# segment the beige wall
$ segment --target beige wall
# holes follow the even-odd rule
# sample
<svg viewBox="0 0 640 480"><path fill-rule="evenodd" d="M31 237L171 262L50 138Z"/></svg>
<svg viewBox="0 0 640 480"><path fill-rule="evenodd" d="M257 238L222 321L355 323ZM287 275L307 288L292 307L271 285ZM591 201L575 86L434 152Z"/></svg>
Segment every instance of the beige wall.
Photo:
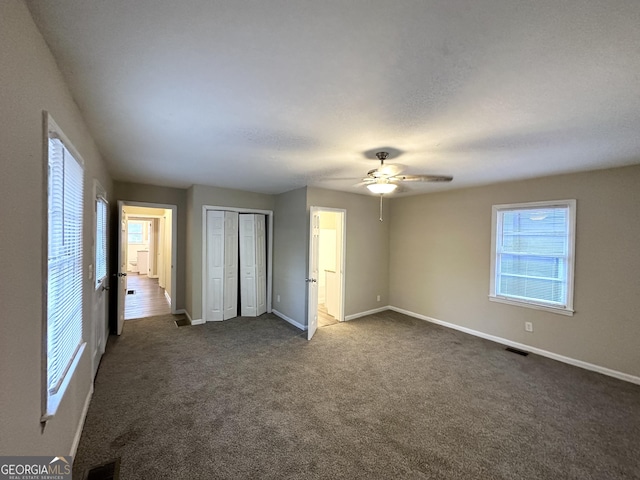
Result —
<svg viewBox="0 0 640 480"><path fill-rule="evenodd" d="M187 233L187 221L188 217L187 200L187 190L134 183L114 182L116 200L174 205L177 207L177 242L176 289L175 296L170 295L178 310L185 309L187 304L186 295L187 249L188 238ZM112 225L115 233L113 237L115 245L112 254L116 258L118 224L117 202L114 201Z"/></svg>
<svg viewBox="0 0 640 480"><path fill-rule="evenodd" d="M273 260L274 264L273 281L273 309L288 317L302 326L306 326L306 297L307 293L305 280L308 268L308 214L306 209L307 187L294 190L275 196L274 229L274 243ZM280 302L276 299L280 296Z"/></svg>
<svg viewBox="0 0 640 480"><path fill-rule="evenodd" d="M262 210L274 210L275 196L232 189L194 185L187 192L189 221L188 225L189 237L188 241L186 290L187 294L187 311L192 320L202 320L202 271L203 251L202 240L203 206L216 206Z"/></svg>
<svg viewBox="0 0 640 480"><path fill-rule="evenodd" d="M640 166L558 176L434 194L394 199L391 206L390 304L413 312L635 376L640 376L640 316ZM496 303L488 301L491 233L491 205L556 199L577 199L577 208L574 316L570 317L526 308ZM533 322L534 333L524 332L524 321Z"/></svg>
<svg viewBox="0 0 640 480"><path fill-rule="evenodd" d="M379 198L371 195L362 195L310 187L307 191L307 207L313 206L346 209L346 243L346 263L345 280L346 284L345 317L388 305L389 279L389 220L379 222ZM307 255L308 245L305 245L305 255ZM376 301L378 294L381 298L380 302ZM307 231L308 229L308 207L307 209Z"/></svg>
<svg viewBox="0 0 640 480"><path fill-rule="evenodd" d="M0 219L2 227L0 238L0 301L2 306L0 331L0 455L67 455L71 450L86 399L91 387L91 357L94 328L92 320L94 284L88 273L93 260L94 212L93 182L96 178L106 190L109 202L113 202L111 179L50 52L21 0L5 0L0 3L0 139L0 159L2 173L0 177ZM84 230L84 264L85 276L83 310L83 337L89 342L56 415L42 428L40 422L41 411L43 342L43 286L46 280L45 234L46 230L46 165L43 155L43 110L47 110L85 161L84 223L89 227Z"/></svg>

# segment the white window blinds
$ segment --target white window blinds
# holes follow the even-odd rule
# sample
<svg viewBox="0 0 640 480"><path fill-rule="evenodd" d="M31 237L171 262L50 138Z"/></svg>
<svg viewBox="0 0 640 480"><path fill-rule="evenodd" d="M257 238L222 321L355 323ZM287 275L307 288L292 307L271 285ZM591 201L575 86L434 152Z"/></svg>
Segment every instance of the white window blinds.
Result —
<svg viewBox="0 0 640 480"><path fill-rule="evenodd" d="M575 199L566 201L494 206L493 210L495 229L492 236L493 250L492 268L493 272L491 297L544 306L573 313L573 265L575 210Z"/></svg>
<svg viewBox="0 0 640 480"><path fill-rule="evenodd" d="M83 300L82 290L83 268L83 168L58 138L49 138L48 217L48 282L47 305L47 397L57 395L82 343L82 312Z"/></svg>
<svg viewBox="0 0 640 480"><path fill-rule="evenodd" d="M565 306L567 297L568 229L568 207L555 207L553 208L515 210L500 212L502 225L498 245L498 264L497 295L525 298Z"/></svg>
<svg viewBox="0 0 640 480"><path fill-rule="evenodd" d="M104 198L99 196L96 200L96 275L96 287L97 287L103 284L107 273L107 207L108 205Z"/></svg>

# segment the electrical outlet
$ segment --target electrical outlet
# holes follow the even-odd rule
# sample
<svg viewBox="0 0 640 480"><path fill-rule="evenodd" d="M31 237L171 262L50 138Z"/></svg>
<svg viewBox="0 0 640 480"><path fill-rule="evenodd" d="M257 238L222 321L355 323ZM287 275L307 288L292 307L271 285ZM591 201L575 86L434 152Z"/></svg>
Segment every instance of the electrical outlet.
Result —
<svg viewBox="0 0 640 480"><path fill-rule="evenodd" d="M381 296L379 295L377 295L377 301L380 302L381 300Z"/></svg>
<svg viewBox="0 0 640 480"><path fill-rule="evenodd" d="M532 322L525 322L525 331L529 332L533 332L533 326Z"/></svg>
<svg viewBox="0 0 640 480"><path fill-rule="evenodd" d="M277 295L277 302L280 302L280 295Z"/></svg>

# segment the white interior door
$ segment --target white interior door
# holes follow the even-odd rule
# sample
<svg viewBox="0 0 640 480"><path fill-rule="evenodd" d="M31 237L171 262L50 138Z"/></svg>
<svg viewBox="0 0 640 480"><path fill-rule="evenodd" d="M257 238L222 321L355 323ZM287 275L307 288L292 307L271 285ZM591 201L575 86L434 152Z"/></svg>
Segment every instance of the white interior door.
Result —
<svg viewBox="0 0 640 480"><path fill-rule="evenodd" d="M224 275L223 298L223 319L226 320L237 316L238 272L238 212L224 212Z"/></svg>
<svg viewBox="0 0 640 480"><path fill-rule="evenodd" d="M225 212L221 211L207 211L206 224L206 267L207 275L206 279L207 283L206 288L206 304L205 321L220 321L224 319L224 314L223 310L224 306L223 300L224 284L224 247L225 239L224 234Z"/></svg>
<svg viewBox="0 0 640 480"><path fill-rule="evenodd" d="M266 293L267 289L266 262L266 219L265 215L255 215L255 219L256 269L256 316L261 315L267 311Z"/></svg>
<svg viewBox="0 0 640 480"><path fill-rule="evenodd" d="M266 249L265 216L260 214L241 214L239 223L241 276L240 280L241 304L241 315L254 317L266 313Z"/></svg>
<svg viewBox="0 0 640 480"><path fill-rule="evenodd" d="M127 290L126 277L126 270L128 239L128 230L127 225L128 221L126 213L123 210L123 205L119 201L120 238L118 266L119 266L119 270L116 274L118 281L118 306L117 317L116 334L121 335L124 323L125 306L126 288Z"/></svg>
<svg viewBox="0 0 640 480"><path fill-rule="evenodd" d="M257 311L256 302L257 296L256 267L256 248L255 225L255 215L251 214L241 214L239 224L240 246L240 275L241 315L251 317L257 316Z"/></svg>
<svg viewBox="0 0 640 480"><path fill-rule="evenodd" d="M101 357L105 349L107 331L107 319L108 261L108 204L102 196L96 196L95 209L95 224L94 261L96 278L93 303L93 322L94 336L92 360L92 370L93 378L95 378Z"/></svg>
<svg viewBox="0 0 640 480"><path fill-rule="evenodd" d="M318 281L317 283L318 275L319 251L320 214L318 207L310 207L310 234L309 257L309 276L306 280L308 287L308 316L307 320L308 332L308 340L310 340L316 332L318 323Z"/></svg>

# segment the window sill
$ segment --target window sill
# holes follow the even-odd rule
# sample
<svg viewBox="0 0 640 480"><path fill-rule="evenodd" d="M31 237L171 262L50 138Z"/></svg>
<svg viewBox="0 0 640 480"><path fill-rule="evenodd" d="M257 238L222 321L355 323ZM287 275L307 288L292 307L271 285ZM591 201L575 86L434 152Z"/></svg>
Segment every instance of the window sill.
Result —
<svg viewBox="0 0 640 480"><path fill-rule="evenodd" d="M575 312L574 310L563 307L556 307L522 301L515 300L510 298L494 296L495 295L489 295L489 300L493 302L501 303L516 306L529 308L567 316L573 316Z"/></svg>
<svg viewBox="0 0 640 480"><path fill-rule="evenodd" d="M69 385L86 347L86 341L80 345L80 346L67 372L61 385L56 394L50 395L45 391L44 395L46 395L45 401L46 407L40 421L44 423L51 419L56 414L57 410L60 405L65 392Z"/></svg>

